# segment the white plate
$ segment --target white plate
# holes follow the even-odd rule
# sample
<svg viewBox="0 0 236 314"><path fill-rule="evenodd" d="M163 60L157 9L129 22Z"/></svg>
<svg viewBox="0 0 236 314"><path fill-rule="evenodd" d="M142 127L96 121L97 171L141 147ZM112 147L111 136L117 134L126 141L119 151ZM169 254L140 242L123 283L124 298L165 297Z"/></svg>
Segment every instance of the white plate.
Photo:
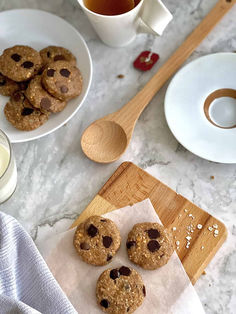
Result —
<svg viewBox="0 0 236 314"><path fill-rule="evenodd" d="M186 148L193 153L201 157L211 161L223 163L236 163L236 128L231 128L227 129L216 126L209 122L204 112L204 104L207 97L216 90L223 89L231 89L236 90L236 53L218 53L202 57L190 63L181 69L173 78L167 90L165 98L165 116L170 129L178 141ZM212 103L215 107L210 107L211 118L216 122L222 126L228 126L236 121L236 99L230 98L219 98L220 102L217 108L216 101Z"/></svg>
<svg viewBox="0 0 236 314"><path fill-rule="evenodd" d="M8 98L0 95L0 127L9 137L13 143L30 141L48 134L54 131L70 120L78 110L84 101L86 97L90 87L92 76L92 63L89 51L85 42L79 33L71 25L61 18L46 12L38 10L23 9L21 10L11 10L0 13L0 54L6 48L18 44L28 45L38 50L50 45L55 45L62 46L69 49L77 57L77 64L81 71L83 78L83 89L80 96L70 101L65 109L60 113L52 114L47 122L38 129L28 132L20 131L14 128L6 119L3 112L4 106Z"/></svg>

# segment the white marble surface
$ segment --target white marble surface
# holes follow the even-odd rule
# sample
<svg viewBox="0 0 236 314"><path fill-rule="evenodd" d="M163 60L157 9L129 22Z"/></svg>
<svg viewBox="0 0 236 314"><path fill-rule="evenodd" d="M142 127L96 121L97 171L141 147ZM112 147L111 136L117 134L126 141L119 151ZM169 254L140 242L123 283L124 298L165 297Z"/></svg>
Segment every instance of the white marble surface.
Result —
<svg viewBox="0 0 236 314"><path fill-rule="evenodd" d="M33 142L14 145L19 177L17 190L12 198L6 203L0 206L0 210L16 217L31 234L36 243L42 241L50 235L65 229L85 207L121 162L128 159L140 166L163 182L224 222L228 228L228 239L207 268L206 275L201 277L195 286L207 313L222 314L236 314L236 166L212 163L194 156L179 145L169 130L164 117L163 102L167 84L152 101L139 120L131 144L122 159L110 165L101 165L93 163L84 156L80 147L80 139L82 132L93 120L117 109L131 98L157 70L216 2L216 0L164 0L165 3L174 15L174 19L163 36L159 38L147 35L139 35L135 41L126 48L118 49L108 48L101 43L77 4L75 0L0 0L0 11L16 8L36 8L49 11L64 18L77 28L85 39L91 52L94 66L94 76L91 90L83 107L69 123L53 134ZM189 60L209 53L236 50L236 7L234 7L195 52ZM139 53L147 48L159 53L161 58L157 66L147 73L141 73L132 68L132 62ZM125 74L124 80L116 78L117 74ZM209 179L213 174L214 180Z"/></svg>

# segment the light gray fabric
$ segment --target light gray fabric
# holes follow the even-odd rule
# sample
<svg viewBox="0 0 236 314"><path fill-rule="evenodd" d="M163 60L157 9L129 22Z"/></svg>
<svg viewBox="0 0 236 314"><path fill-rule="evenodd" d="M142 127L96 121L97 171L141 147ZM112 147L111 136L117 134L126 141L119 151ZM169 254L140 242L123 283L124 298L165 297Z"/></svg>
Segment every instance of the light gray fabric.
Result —
<svg viewBox="0 0 236 314"><path fill-rule="evenodd" d="M3 314L30 314L38 313L49 314L73 314L77 313L57 283L40 254L31 238L15 219L3 213L0 213L0 313Z"/></svg>

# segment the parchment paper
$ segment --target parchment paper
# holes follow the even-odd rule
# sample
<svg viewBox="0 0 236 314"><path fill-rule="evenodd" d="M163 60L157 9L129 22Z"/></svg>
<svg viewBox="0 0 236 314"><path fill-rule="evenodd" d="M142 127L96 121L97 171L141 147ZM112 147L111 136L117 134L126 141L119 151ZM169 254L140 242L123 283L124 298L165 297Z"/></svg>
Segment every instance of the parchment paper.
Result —
<svg viewBox="0 0 236 314"><path fill-rule="evenodd" d="M49 249L50 246L45 243L44 256L49 267L62 288L76 309L81 314L99 314L101 312L96 303L95 289L97 279L104 270L111 267L115 268L124 265L136 269L141 275L146 287L147 295L141 307L135 313L165 314L169 313L178 314L200 314L205 313L198 297L176 253L173 254L168 264L157 270L151 271L145 270L131 263L128 258L125 245L128 233L134 224L142 222L157 222L161 223L149 199L140 203L120 209L114 211L102 216L113 220L120 230L122 241L121 248L110 264L100 267L92 266L85 263L80 259L75 250L72 243L73 239L74 229L60 235L59 239L56 245L54 240L54 249Z"/></svg>

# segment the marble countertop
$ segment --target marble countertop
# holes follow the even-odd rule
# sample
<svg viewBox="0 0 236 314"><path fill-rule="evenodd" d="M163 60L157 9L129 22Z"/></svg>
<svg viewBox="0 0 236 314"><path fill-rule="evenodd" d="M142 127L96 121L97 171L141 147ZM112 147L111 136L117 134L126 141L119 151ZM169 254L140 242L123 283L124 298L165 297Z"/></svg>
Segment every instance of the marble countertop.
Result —
<svg viewBox="0 0 236 314"><path fill-rule="evenodd" d="M49 236L65 230L85 207L122 161L128 160L135 163L185 197L223 221L228 229L228 239L207 268L206 275L200 278L195 287L207 313L222 314L236 314L236 166L214 163L198 158L182 147L172 135L165 121L163 105L167 84L163 87L143 113L137 124L131 144L123 157L118 161L108 165L95 164L83 155L80 145L80 138L83 130L94 120L121 107L125 103L140 89L166 60L190 32L200 21L217 1L215 0L193 0L187 1L165 0L164 2L174 15L174 19L162 37L154 37L150 35L139 35L134 42L127 47L118 49L109 48L102 44L79 7L76 0L0 0L0 11L16 8L34 8L46 10L61 16L77 28L85 39L92 55L94 70L92 86L85 104L72 120L54 133L38 140L13 146L18 168L18 187L12 198L0 207L1 210L17 218L30 233L34 240L39 243ZM236 50L236 5L197 49L188 61L210 53ZM139 53L148 48L160 54L161 58L157 66L147 73L141 73L132 68L132 62ZM118 79L117 74L124 74L124 79Z"/></svg>

